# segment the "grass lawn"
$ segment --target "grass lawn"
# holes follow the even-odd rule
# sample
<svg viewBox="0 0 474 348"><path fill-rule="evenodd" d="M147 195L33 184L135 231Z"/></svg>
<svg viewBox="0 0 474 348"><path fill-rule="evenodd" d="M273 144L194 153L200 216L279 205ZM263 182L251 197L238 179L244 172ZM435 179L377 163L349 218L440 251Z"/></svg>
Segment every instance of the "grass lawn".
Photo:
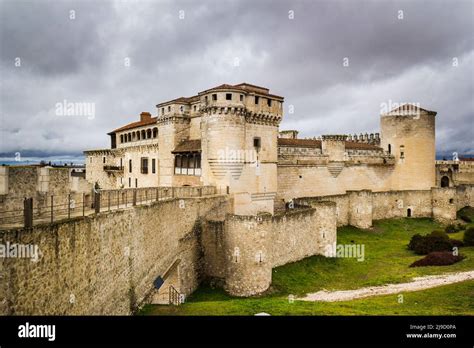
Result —
<svg viewBox="0 0 474 348"><path fill-rule="evenodd" d="M349 226L338 228L338 244L365 244L365 260L361 262L353 258L326 258L318 255L273 269L273 284L267 293L258 297L248 298L237 298L229 296L222 290L202 286L180 307L151 305L145 306L140 314L163 315L252 315L259 312L265 312L275 315L385 315L395 314L416 315L442 315L467 314L474 315L474 280L416 292L404 293L404 303L398 303L398 295L381 296L344 302L325 303L321 302L299 302L289 303L288 294L299 296L324 289L329 290L344 290L370 286L411 281L413 277L463 271L474 270L474 247L462 247L459 252L467 257L454 265L409 268L410 264L423 257L408 250L406 245L415 233L426 234L436 229L445 229L442 225L428 218L415 219L405 218L374 221L373 229L363 230ZM450 234L451 238L462 240L463 231ZM467 225L474 226L474 222Z"/></svg>

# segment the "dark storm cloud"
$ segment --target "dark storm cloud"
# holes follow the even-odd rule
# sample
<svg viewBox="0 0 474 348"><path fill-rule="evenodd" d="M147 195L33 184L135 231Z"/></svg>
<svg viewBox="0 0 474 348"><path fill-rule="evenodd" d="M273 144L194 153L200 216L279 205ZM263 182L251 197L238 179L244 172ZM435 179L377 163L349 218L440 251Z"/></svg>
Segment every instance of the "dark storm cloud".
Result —
<svg viewBox="0 0 474 348"><path fill-rule="evenodd" d="M472 1L214 1L57 1L31 2L6 0L0 4L1 72L1 153L32 150L53 153L79 152L85 149L109 146L106 132L136 119L141 111L156 113L154 105L163 100L190 95L218 84L246 82L267 86L275 93L285 96L285 118L280 128L299 128L303 137L329 133L378 131L381 102L419 102L422 107L438 111L437 131L439 151L474 152L472 137L473 121L474 67ZM94 103L95 118L57 116L54 105L65 101ZM15 57L21 57L22 67L14 67ZM349 66L343 67L343 58L348 58ZM70 20L70 10L74 11L76 19ZM287 112L290 105L294 107L295 113ZM457 59L459 66L453 66L453 59Z"/></svg>

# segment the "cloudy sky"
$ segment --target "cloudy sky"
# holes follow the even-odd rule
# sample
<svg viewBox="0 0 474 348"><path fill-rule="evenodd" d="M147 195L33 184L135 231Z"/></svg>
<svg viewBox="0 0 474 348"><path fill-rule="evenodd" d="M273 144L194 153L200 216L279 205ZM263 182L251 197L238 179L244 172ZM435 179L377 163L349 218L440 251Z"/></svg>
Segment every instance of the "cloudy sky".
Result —
<svg viewBox="0 0 474 348"><path fill-rule="evenodd" d="M85 149L110 147L107 132L138 119L141 110L156 114L155 105L159 102L182 96L191 96L202 90L221 84L246 82L270 88L271 92L285 97L285 114L280 129L299 129L301 137L325 134L375 132L379 130L379 116L382 103L418 102L424 108L437 111L437 153L457 152L474 154L474 0L428 1L349 1L243 1L208 0L192 1L42 1L0 0L0 156L9 156L18 151L24 156L79 154ZM58 116L57 104L65 102L90 103L95 107L95 116Z"/></svg>

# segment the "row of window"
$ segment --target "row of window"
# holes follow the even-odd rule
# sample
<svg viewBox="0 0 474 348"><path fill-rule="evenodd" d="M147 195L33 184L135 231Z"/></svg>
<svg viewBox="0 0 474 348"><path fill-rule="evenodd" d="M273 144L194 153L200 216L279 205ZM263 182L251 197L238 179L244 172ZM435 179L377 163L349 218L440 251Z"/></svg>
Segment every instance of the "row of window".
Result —
<svg viewBox="0 0 474 348"><path fill-rule="evenodd" d="M152 129L130 132L125 134L121 134L120 137L120 141L121 143L125 143L133 141L145 140L146 139L157 138L158 134L158 128L156 127Z"/></svg>
<svg viewBox="0 0 474 348"><path fill-rule="evenodd" d="M201 176L201 155L198 153L188 153L190 154L176 155L175 158L175 174Z"/></svg>
<svg viewBox="0 0 474 348"><path fill-rule="evenodd" d="M225 96L225 100L232 101L234 97L232 93L226 93ZM254 100L255 105L259 105L260 103L260 97L255 95ZM266 104L267 106L271 107L272 105L272 99L268 98L266 98ZM217 101L218 99L218 94L213 94L211 95L212 101ZM245 97L241 94L240 93L239 98L240 102L243 102L244 98ZM165 113L165 109L163 106L161 109L161 114L164 115ZM182 104L180 107L180 112L184 112L184 107ZM193 111L196 112L197 110L197 105L193 105ZM167 106L167 112L171 112L171 106ZM207 105L208 101L208 96L205 96L205 102ZM279 105L280 105L281 108L281 102Z"/></svg>
<svg viewBox="0 0 474 348"><path fill-rule="evenodd" d="M149 158L145 157L142 157L140 160L140 170L141 174L148 174L149 172ZM151 173L154 174L156 173L156 160L154 157L151 161ZM133 169L132 163L132 159L129 159L129 166L128 164L129 169L129 173L132 173L132 167Z"/></svg>

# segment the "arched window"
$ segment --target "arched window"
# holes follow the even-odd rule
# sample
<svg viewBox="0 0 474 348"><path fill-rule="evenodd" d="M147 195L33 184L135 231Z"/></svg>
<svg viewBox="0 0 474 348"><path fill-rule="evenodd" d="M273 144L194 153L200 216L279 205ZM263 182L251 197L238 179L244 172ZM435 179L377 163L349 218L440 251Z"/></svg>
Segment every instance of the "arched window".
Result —
<svg viewBox="0 0 474 348"><path fill-rule="evenodd" d="M150 139L152 135L152 133L151 129L147 129L147 138Z"/></svg>
<svg viewBox="0 0 474 348"><path fill-rule="evenodd" d="M388 144L388 153L391 154L391 144Z"/></svg>
<svg viewBox="0 0 474 348"><path fill-rule="evenodd" d="M407 217L411 217L412 215L412 211L409 207L407 210Z"/></svg>
<svg viewBox="0 0 474 348"><path fill-rule="evenodd" d="M449 187L449 177L447 176L443 176L441 179L441 187Z"/></svg>
<svg viewBox="0 0 474 348"><path fill-rule="evenodd" d="M123 143L124 141L123 135L124 134L120 135L120 142Z"/></svg>
<svg viewBox="0 0 474 348"><path fill-rule="evenodd" d="M145 130L142 130L141 133L141 137L142 139L146 139L146 134Z"/></svg>
<svg viewBox="0 0 474 348"><path fill-rule="evenodd" d="M140 140L140 131L137 131L137 140Z"/></svg>
<svg viewBox="0 0 474 348"><path fill-rule="evenodd" d="M155 126L155 128L153 128L153 138L156 138L158 134L158 130Z"/></svg>
<svg viewBox="0 0 474 348"><path fill-rule="evenodd" d="M128 140L130 143L131 139L131 133L128 133Z"/></svg>

